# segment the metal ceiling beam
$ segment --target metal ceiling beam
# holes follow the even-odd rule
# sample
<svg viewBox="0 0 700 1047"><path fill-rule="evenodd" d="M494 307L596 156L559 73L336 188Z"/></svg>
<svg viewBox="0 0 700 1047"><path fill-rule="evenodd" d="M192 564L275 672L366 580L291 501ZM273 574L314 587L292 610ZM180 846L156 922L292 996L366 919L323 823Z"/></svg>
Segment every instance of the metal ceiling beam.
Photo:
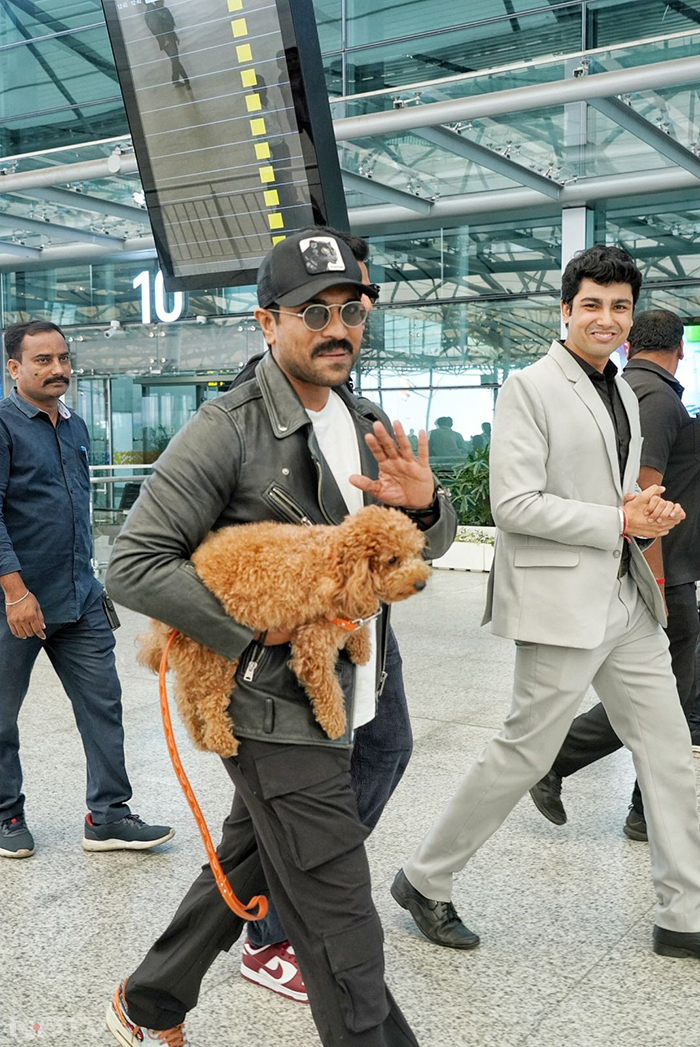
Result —
<svg viewBox="0 0 700 1047"><path fill-rule="evenodd" d="M156 257L154 240L152 236L130 238L123 241L117 241L120 245L119 249L101 244L77 243L47 247L38 252L38 256L22 266L22 270L48 269L82 263L86 264L135 260ZM0 272L18 269L16 261L0 252Z"/></svg>
<svg viewBox="0 0 700 1047"><path fill-rule="evenodd" d="M0 194L33 188L40 188L65 184L71 182L85 182L118 175L126 175L138 172L136 158L131 154L121 155L115 151L109 157L72 164L65 164L0 175Z"/></svg>
<svg viewBox="0 0 700 1047"><path fill-rule="evenodd" d="M640 115L630 106L615 98L590 99L588 104L609 119L655 149L659 153L700 179L700 158L663 131Z"/></svg>
<svg viewBox="0 0 700 1047"><path fill-rule="evenodd" d="M448 196L436 200L428 218L418 218L405 209L386 206L375 206L351 209L350 216L352 230L361 235L403 231L407 229L427 229L475 216L511 213L522 223L530 213L534 218L559 215L560 207L581 206L598 200L650 195L698 186L697 179L684 170L677 167L650 172L641 172L580 180L563 188L558 203L543 200L542 194L527 188L512 189Z"/></svg>
<svg viewBox="0 0 700 1047"><path fill-rule="evenodd" d="M4 255L12 256L14 258L29 261L38 258L41 254L41 249L30 247L20 244L4 241L0 239L0 258Z"/></svg>
<svg viewBox="0 0 700 1047"><path fill-rule="evenodd" d="M367 177L342 169L342 179L346 190L360 193L377 199L386 204L400 206L421 214L429 214L432 206L431 201Z"/></svg>
<svg viewBox="0 0 700 1047"><path fill-rule="evenodd" d="M0 228L10 229L14 231L24 231L45 236L53 240L55 239L67 241L72 243L76 242L86 245L102 245L114 248L124 242L119 238L106 234L94 232L87 229L76 228L55 224L51 222L5 213L0 213Z"/></svg>
<svg viewBox="0 0 700 1047"><path fill-rule="evenodd" d="M345 141L360 137L402 134L406 132L472 119L482 119L627 93L655 90L700 80L700 72L697 56L679 59L545 83L436 102L343 118L333 121L337 141Z"/></svg>
<svg viewBox="0 0 700 1047"><path fill-rule="evenodd" d="M148 212L144 209L119 203L108 199L99 198L76 191L57 188L36 188L32 189L16 191L11 195L17 195L23 198L37 199L78 210L103 214L107 216L133 222L150 227Z"/></svg>
<svg viewBox="0 0 700 1047"><path fill-rule="evenodd" d="M563 187L560 183L529 170L522 165L491 150L455 132L442 127L431 127L418 130L419 136L439 148L450 152L537 191L552 199L558 200Z"/></svg>

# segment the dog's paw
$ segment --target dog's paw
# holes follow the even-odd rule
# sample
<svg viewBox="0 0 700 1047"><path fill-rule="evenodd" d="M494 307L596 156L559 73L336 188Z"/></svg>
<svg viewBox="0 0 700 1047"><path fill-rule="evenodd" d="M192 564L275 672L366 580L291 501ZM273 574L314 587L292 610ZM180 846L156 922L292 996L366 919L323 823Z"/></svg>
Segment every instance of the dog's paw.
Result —
<svg viewBox="0 0 700 1047"><path fill-rule="evenodd" d="M356 665L364 665L369 662L372 648L370 635L367 626L363 626L365 627L350 635L346 641L345 648L351 661Z"/></svg>
<svg viewBox="0 0 700 1047"><path fill-rule="evenodd" d="M340 737L345 733L347 725L347 719L344 707L324 710L322 714L316 714L316 718L319 724L330 739L334 740Z"/></svg>

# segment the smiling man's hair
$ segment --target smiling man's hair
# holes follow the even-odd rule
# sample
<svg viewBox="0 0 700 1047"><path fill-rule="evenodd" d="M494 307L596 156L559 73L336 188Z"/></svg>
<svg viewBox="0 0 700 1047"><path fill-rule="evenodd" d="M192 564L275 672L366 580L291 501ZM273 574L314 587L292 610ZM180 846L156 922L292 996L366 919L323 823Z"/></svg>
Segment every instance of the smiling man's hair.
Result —
<svg viewBox="0 0 700 1047"><path fill-rule="evenodd" d="M642 275L630 256L622 249L614 246L596 245L576 254L569 262L565 268L562 278L561 300L570 308L584 278L603 286L608 286L612 284L627 284L631 286L633 305L637 303L642 283Z"/></svg>
<svg viewBox="0 0 700 1047"><path fill-rule="evenodd" d="M61 335L65 339L63 331L55 324L48 321L36 320L22 323L16 323L9 326L6 330L4 336L4 345L7 358L21 362L22 354L22 346L24 337L54 331Z"/></svg>

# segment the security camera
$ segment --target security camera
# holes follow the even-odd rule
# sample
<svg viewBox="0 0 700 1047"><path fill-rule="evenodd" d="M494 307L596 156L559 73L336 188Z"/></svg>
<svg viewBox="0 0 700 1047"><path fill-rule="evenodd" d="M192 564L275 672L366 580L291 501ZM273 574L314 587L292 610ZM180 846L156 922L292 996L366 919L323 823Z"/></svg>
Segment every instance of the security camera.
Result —
<svg viewBox="0 0 700 1047"><path fill-rule="evenodd" d="M573 70L573 75L575 78L579 78L589 73L589 67L590 63L587 59L583 59L579 65Z"/></svg>
<svg viewBox="0 0 700 1047"><path fill-rule="evenodd" d="M206 324L208 319L207 316L201 314L196 316L196 323L199 324Z"/></svg>
<svg viewBox="0 0 700 1047"><path fill-rule="evenodd" d="M110 327L104 331L104 335L106 338L110 338L122 333L122 327L120 322L116 320L110 321Z"/></svg>

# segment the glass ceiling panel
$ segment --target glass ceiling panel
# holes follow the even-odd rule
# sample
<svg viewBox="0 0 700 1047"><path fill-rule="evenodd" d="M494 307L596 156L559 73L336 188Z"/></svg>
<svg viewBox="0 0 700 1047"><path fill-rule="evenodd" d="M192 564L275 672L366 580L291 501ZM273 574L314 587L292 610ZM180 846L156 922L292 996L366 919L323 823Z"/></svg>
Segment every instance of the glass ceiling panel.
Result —
<svg viewBox="0 0 700 1047"><path fill-rule="evenodd" d="M463 140L483 147L525 169L565 185L575 180L675 168L675 162L608 116L581 102L454 124ZM424 141L417 130L403 134L390 134L340 143L341 163L347 170L372 177L377 181L427 199L508 188L518 184L517 171L493 173L486 165ZM335 118L404 107L569 78L584 57L590 58L590 69L599 72L696 54L700 39L700 31L670 39L598 51L592 56L580 54L568 58L527 63L498 71L417 85L409 92L381 91L361 97L330 101ZM700 105L696 84L680 86L622 96L633 112L695 154L700 156ZM352 207L371 203L370 193L351 200Z"/></svg>
<svg viewBox="0 0 700 1047"><path fill-rule="evenodd" d="M404 104L427 103L567 79L583 57L594 59L596 72L625 68L696 56L700 43L700 29L693 32L588 52L574 51L562 57L539 58L490 70L436 80L417 80L415 74L409 88L388 88L356 96L330 99L334 118L346 117L393 109L397 100Z"/></svg>
<svg viewBox="0 0 700 1047"><path fill-rule="evenodd" d="M56 33L90 24L104 21L100 0L30 0L3 0L0 4L0 46L12 43Z"/></svg>

